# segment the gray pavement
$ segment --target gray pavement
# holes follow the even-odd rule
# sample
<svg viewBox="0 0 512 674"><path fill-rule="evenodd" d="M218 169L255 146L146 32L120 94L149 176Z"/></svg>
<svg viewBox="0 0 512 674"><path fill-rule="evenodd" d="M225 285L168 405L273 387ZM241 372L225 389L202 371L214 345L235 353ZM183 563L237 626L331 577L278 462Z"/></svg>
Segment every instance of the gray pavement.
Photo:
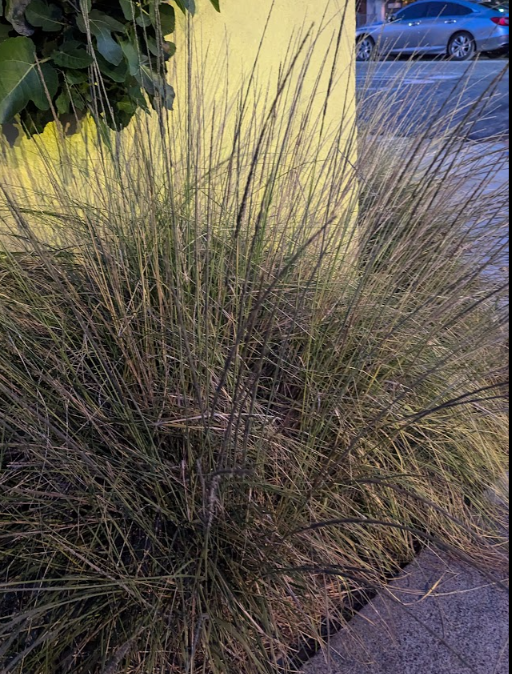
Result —
<svg viewBox="0 0 512 674"><path fill-rule="evenodd" d="M370 117L375 109L387 104L399 114L390 117L388 126L396 126L387 130L390 135L415 135L420 129L431 126L441 116L453 115L452 123L457 124L475 106L472 116L475 123L469 135L472 140L484 140L509 133L510 114L509 103L509 73L507 60L481 60L462 64L436 60L402 61L385 61L368 64L357 64L357 80L360 104L360 116L362 120Z"/></svg>
<svg viewBox="0 0 512 674"><path fill-rule="evenodd" d="M380 596L352 620L349 626L331 640L330 648L309 662L303 669L304 674L507 674L509 670L509 646L508 592L501 585L471 567L452 560L443 559L430 550L420 556L412 566Z"/></svg>
<svg viewBox="0 0 512 674"><path fill-rule="evenodd" d="M394 581L371 602L340 632L332 638L323 651L303 666L302 674L508 674L510 661L509 630L508 547L494 545L489 548L488 558L476 566L427 549ZM509 478L505 477L488 496L501 508L499 527L502 531L503 540L507 539Z"/></svg>

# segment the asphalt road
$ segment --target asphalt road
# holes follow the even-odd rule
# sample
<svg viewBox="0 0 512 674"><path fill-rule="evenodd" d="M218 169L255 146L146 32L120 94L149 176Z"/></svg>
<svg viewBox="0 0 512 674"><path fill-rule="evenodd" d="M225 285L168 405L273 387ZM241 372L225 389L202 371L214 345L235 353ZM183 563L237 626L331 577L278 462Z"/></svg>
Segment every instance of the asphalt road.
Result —
<svg viewBox="0 0 512 674"><path fill-rule="evenodd" d="M473 140L489 140L499 136L508 138L510 118L508 60L495 61L483 59L468 63L454 63L446 61L386 61L368 64L358 64L357 78L361 120L370 119L379 109L387 116L385 126L391 135L411 136L435 128L436 121L446 118L448 124L458 126L463 119L467 125L469 137Z"/></svg>

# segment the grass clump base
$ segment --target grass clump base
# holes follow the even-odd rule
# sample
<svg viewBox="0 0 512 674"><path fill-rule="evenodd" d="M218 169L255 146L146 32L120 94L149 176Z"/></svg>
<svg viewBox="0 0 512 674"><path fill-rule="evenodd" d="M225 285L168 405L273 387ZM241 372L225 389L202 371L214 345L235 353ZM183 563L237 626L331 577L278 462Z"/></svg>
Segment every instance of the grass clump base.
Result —
<svg viewBox="0 0 512 674"><path fill-rule="evenodd" d="M429 161L432 170L419 172L420 158L377 164L376 145L363 146L356 169L352 160L356 137L346 137L347 123L328 132L317 119L285 113L304 81L300 78L282 89L265 116L240 101L234 125L197 102L184 127L140 123L130 141L114 135L88 174L65 162L62 178L53 166L37 207L3 182L5 237L0 263L0 539L0 661L5 674L100 674L156 672L183 674L267 674L294 671L287 656L305 639L318 638L322 617L336 618L355 592L377 590L424 542L488 566L493 553L491 523L495 513L485 493L506 467L503 283L482 273L501 264L505 251L501 236L506 216L493 199L492 224L481 230L491 204L477 191L454 204L443 197L454 187L438 152ZM90 187L89 200L78 199L74 180Z"/></svg>

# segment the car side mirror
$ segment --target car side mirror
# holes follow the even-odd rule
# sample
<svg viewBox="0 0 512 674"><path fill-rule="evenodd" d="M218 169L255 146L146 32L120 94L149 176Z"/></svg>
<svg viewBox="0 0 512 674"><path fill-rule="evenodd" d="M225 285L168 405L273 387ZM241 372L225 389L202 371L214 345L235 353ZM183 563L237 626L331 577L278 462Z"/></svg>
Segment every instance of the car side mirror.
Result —
<svg viewBox="0 0 512 674"><path fill-rule="evenodd" d="M398 19L397 15L394 14L388 17L388 23L392 23L398 21Z"/></svg>

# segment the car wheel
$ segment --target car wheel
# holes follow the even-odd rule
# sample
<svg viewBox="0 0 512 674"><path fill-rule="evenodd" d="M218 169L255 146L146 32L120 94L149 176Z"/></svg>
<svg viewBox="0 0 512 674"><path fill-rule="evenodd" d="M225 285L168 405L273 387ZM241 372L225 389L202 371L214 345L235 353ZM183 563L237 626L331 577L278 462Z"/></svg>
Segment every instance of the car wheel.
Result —
<svg viewBox="0 0 512 674"><path fill-rule="evenodd" d="M366 36L359 39L357 43L357 61L362 62L369 62L373 60L375 56L376 52L376 43L370 36Z"/></svg>
<svg viewBox="0 0 512 674"><path fill-rule="evenodd" d="M462 32L453 36L448 47L448 55L453 61L462 62L470 60L476 55L476 44L472 35L466 32Z"/></svg>

